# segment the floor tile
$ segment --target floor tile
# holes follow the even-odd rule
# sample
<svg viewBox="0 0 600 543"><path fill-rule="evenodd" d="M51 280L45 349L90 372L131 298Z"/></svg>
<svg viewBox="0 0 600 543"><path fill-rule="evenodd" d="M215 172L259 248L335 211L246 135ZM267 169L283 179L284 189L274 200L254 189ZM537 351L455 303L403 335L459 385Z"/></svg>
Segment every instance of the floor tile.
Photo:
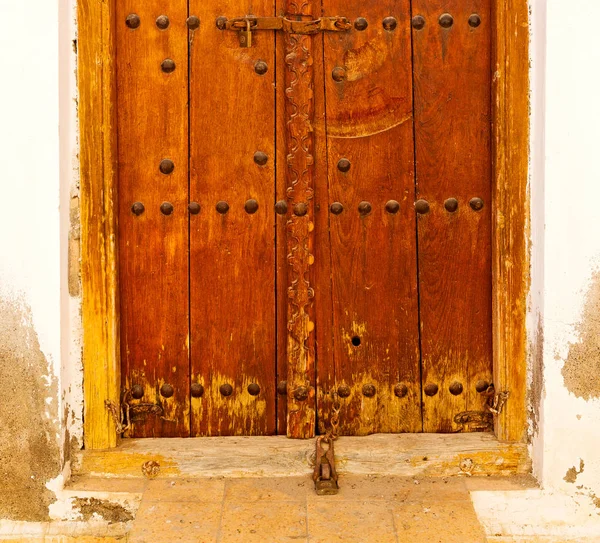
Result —
<svg viewBox="0 0 600 543"><path fill-rule="evenodd" d="M311 482L308 494L308 500L319 502L325 501L329 502L344 501L373 501L377 500L386 501L401 501L405 500L411 487L412 481L407 482L406 478L395 477L352 475L342 475L339 479L339 494L332 496L320 496L316 495L312 481Z"/></svg>
<svg viewBox="0 0 600 543"><path fill-rule="evenodd" d="M539 484L533 476L529 475L519 475L521 476L503 477L468 477L464 479L466 488L470 491L505 491L522 490L534 488L539 488Z"/></svg>
<svg viewBox="0 0 600 543"><path fill-rule="evenodd" d="M417 503L426 502L429 500L440 500L442 499L451 501L460 500L465 500L470 504L470 497L463 477L453 477L449 478L427 478L413 479L409 487L409 491L406 500L409 503Z"/></svg>
<svg viewBox="0 0 600 543"><path fill-rule="evenodd" d="M307 492L312 491L314 484L310 476L304 477L262 478L233 479L227 480L225 486L225 498L227 502L234 502L271 501L282 501L305 502Z"/></svg>
<svg viewBox="0 0 600 543"><path fill-rule="evenodd" d="M157 501L186 502L222 502L225 485L225 479L191 478L189 479L159 479L148 482L147 488L143 496L144 501Z"/></svg>

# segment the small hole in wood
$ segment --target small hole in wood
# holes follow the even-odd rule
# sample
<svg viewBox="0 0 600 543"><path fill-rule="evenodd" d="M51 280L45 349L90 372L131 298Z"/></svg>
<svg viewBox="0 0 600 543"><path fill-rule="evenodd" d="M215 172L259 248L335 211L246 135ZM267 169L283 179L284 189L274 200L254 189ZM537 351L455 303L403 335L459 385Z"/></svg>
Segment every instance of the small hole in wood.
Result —
<svg viewBox="0 0 600 543"><path fill-rule="evenodd" d="M360 337L356 336L353 336L351 340L352 344L357 347L361 345L361 341Z"/></svg>

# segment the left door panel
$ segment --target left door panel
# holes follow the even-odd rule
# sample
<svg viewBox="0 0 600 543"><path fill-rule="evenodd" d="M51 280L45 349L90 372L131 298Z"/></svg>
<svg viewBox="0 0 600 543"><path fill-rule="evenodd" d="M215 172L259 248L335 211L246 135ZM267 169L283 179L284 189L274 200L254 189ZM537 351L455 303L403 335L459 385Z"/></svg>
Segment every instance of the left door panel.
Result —
<svg viewBox="0 0 600 543"><path fill-rule="evenodd" d="M188 59L187 0L122 0L117 3L118 158L119 184L119 266L120 278L122 378L124 389L132 390L136 403L160 405L159 414L138 414L131 437L189 437L189 305L188 196Z"/></svg>

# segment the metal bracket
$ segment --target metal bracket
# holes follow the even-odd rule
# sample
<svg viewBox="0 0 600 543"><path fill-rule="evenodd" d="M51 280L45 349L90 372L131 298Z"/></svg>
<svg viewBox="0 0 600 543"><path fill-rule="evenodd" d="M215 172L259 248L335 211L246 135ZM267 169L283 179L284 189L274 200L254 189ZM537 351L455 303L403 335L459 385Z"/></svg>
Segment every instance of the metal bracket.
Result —
<svg viewBox="0 0 600 543"><path fill-rule="evenodd" d="M326 436L318 436L316 443L316 451L315 466L313 478L317 495L334 495L339 492L338 477L335 465L334 446L334 440ZM327 450L322 446L325 442L328 446Z"/></svg>
<svg viewBox="0 0 600 543"><path fill-rule="evenodd" d="M109 411L114 421L117 435L121 435L131 429L132 422L145 420L148 415L156 416L168 422L175 422L164 417L164 409L160 404L144 403L131 403L132 397L130 390L123 390L120 407L109 399L105 400L105 406Z"/></svg>

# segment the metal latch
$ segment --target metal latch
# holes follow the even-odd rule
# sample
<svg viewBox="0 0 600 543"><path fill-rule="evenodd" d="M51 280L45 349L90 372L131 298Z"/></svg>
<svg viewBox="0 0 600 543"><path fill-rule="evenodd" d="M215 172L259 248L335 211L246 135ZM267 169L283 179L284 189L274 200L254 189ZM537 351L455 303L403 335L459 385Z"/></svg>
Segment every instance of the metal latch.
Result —
<svg viewBox="0 0 600 543"><path fill-rule="evenodd" d="M252 47L252 32L265 30L278 31L294 34L312 35L321 32L344 32L350 30L352 26L351 22L345 17L323 17L312 20L294 20L283 17L262 17L248 16L229 19L225 17L219 17L216 22L217 27L221 30L234 30L239 32L240 47Z"/></svg>
<svg viewBox="0 0 600 543"><path fill-rule="evenodd" d="M315 483L315 490L318 495L333 495L337 494L339 490L338 479L338 475L335 467L334 444L334 440L324 436L318 436L316 444L316 448L315 469L313 475L313 479ZM323 448L323 443L328 445L327 449Z"/></svg>

